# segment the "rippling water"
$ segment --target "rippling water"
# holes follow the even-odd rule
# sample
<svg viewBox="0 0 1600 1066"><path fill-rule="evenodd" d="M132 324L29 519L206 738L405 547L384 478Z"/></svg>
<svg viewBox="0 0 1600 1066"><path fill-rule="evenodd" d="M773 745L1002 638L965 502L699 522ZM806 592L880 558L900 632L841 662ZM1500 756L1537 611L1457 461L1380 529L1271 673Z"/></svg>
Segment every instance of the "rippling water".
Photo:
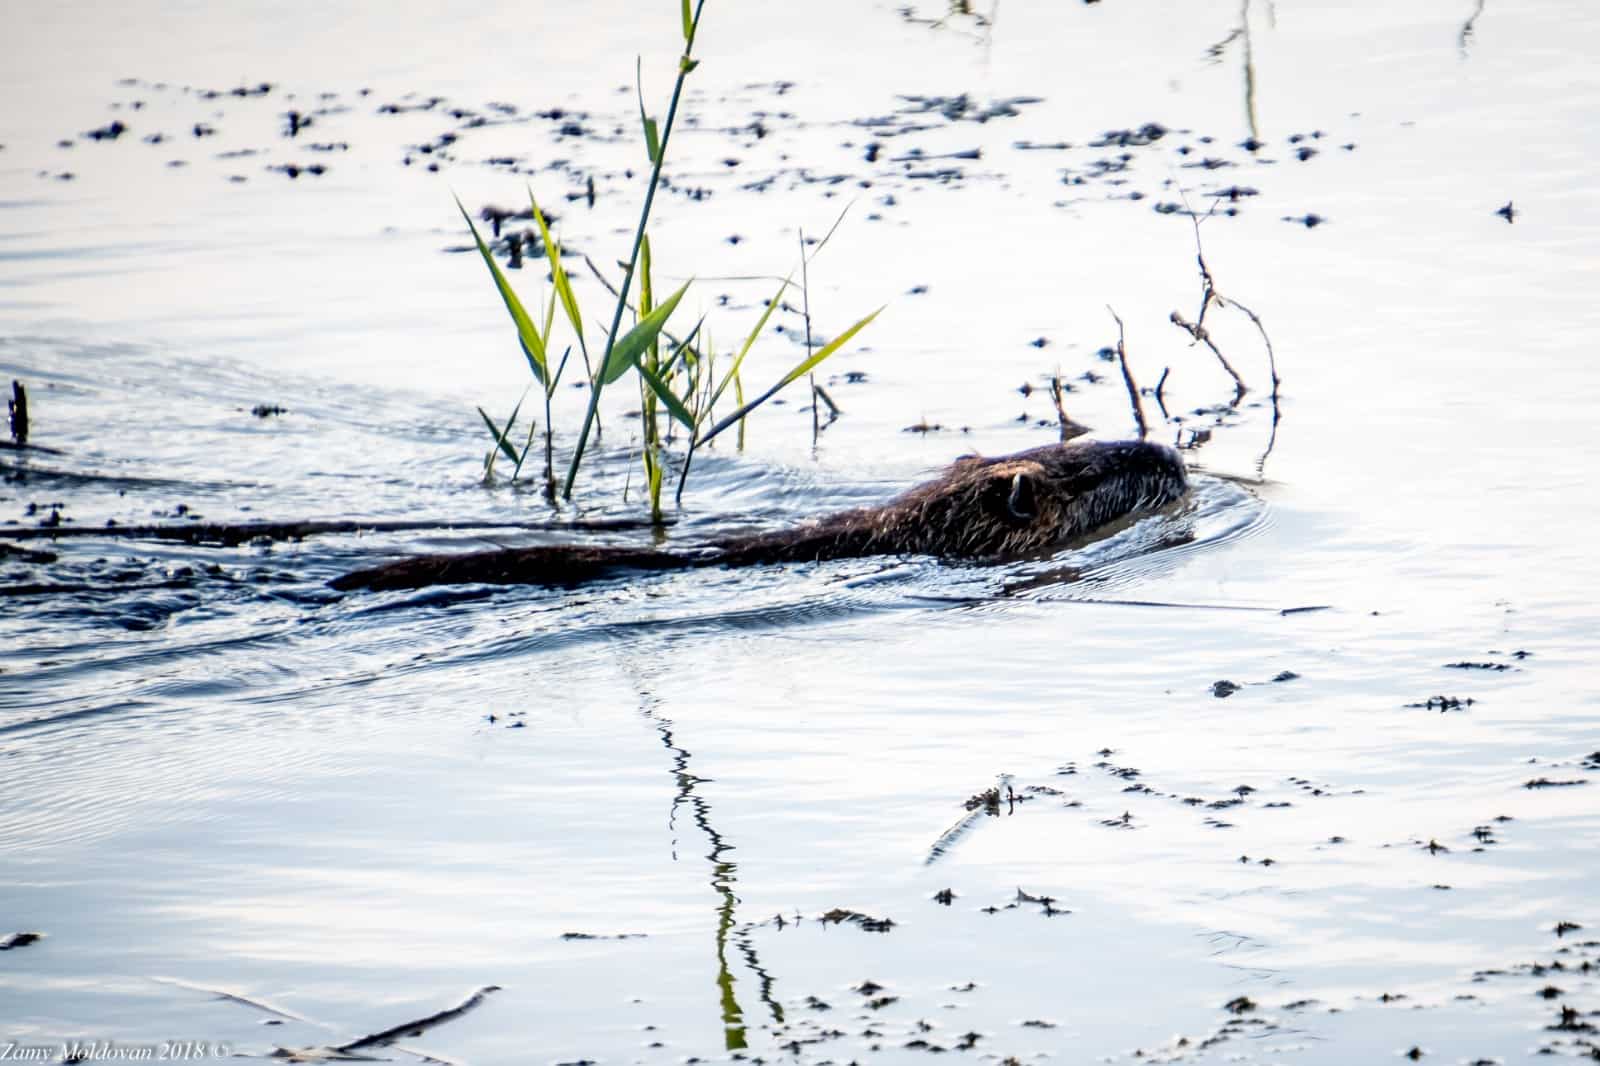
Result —
<svg viewBox="0 0 1600 1066"><path fill-rule="evenodd" d="M1600 719L1593 683L1592 362L1600 216L1590 189L1600 21L1572 5L1433 2L1355 14L1325 3L998 5L990 24L931 5L708 6L706 35L653 240L662 279L698 277L688 299L724 348L743 335L807 235L846 220L810 269L812 308L825 335L885 302L889 307L823 381L845 414L815 440L796 398L699 458L668 546L884 499L966 452L1000 453L1053 439L1048 376L1061 372L1069 412L1108 439L1133 432L1107 305L1127 324L1126 348L1160 438L1193 444L1191 497L1049 558L966 568L900 558L654 575L574 589L472 588L340 597L327 579L398 554L573 540L647 544L650 533L490 528L640 516L631 397L615 395L575 505L553 513L533 487L478 484L485 439L474 405L504 417L525 385L523 364L449 202L516 204L533 184L571 247L606 265L625 252L642 159L628 57L640 53L649 101L670 84L677 11L479 8L451 14L75 3L18 13L0 77L13 106L0 121L0 376L28 384L39 454L0 453L0 541L59 557L0 556L0 587L59 581L81 589L0 599L0 931L46 934L0 953L0 1043L209 1041L251 1055L352 1041L502 986L470 1011L401 1042L453 1062L922 1061L940 1049L1003 1061L1539 1061L1594 1053ZM457 528L218 547L86 536L21 539L55 509L68 527L291 519L450 519ZM1195 317L1200 283L1183 202L1219 210L1200 227L1217 290L1260 314L1284 382L1275 410L1259 333L1221 307L1206 322L1252 389L1232 411L1230 380L1167 316ZM799 357L793 315L752 354L753 380L778 376ZM556 425L571 427L585 396L562 389ZM586 307L604 294L571 260ZM290 108L315 120L288 138Z"/></svg>

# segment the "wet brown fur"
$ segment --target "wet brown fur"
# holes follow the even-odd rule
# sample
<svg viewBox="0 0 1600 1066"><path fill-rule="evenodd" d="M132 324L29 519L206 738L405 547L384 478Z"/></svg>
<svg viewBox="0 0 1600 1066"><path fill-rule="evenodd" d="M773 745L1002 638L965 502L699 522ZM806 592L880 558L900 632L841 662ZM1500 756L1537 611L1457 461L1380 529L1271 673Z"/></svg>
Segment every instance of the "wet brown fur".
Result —
<svg viewBox="0 0 1600 1066"><path fill-rule="evenodd" d="M398 589L462 583L580 584L630 570L658 570L710 565L736 566L832 559L884 554L922 554L957 560L997 559L1041 552L1075 539L1119 517L1166 504L1182 496L1188 485L1181 457L1163 445L1129 442L1056 444L1001 457L965 456L939 476L879 506L848 510L782 530L720 539L691 554L622 547L549 546L462 554L419 556L344 575L330 583L337 589Z"/></svg>

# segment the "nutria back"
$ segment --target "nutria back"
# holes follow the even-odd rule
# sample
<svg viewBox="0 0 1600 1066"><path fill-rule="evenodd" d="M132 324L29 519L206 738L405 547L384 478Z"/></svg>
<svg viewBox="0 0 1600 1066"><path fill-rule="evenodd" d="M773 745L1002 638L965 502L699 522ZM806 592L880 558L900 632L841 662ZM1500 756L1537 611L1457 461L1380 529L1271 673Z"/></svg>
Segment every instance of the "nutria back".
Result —
<svg viewBox="0 0 1600 1066"><path fill-rule="evenodd" d="M879 506L842 511L781 530L719 539L692 551L672 552L638 548L559 545L459 554L418 556L343 575L330 583L337 589L399 589L465 583L576 585L633 570L660 570L715 565L739 566L891 554L921 554L956 560L996 559L1050 550L1123 516L1165 505L1183 496L1188 486L1183 460L1171 447L1139 441L1053 444L1001 457L964 456L939 476Z"/></svg>

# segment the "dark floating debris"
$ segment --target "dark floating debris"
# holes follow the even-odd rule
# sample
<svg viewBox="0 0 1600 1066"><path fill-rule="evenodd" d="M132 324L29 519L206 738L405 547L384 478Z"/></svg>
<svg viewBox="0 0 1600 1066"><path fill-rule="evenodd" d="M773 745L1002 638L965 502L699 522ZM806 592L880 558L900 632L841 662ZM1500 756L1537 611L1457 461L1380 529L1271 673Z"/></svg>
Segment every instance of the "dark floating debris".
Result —
<svg viewBox="0 0 1600 1066"><path fill-rule="evenodd" d="M824 924L853 924L865 931L871 932L886 933L893 929L896 924L891 918L876 918L854 910L836 907L819 916L818 920Z"/></svg>
<svg viewBox="0 0 1600 1066"><path fill-rule="evenodd" d="M326 172L326 166L320 163L305 165L287 163L267 167L268 170L282 173L292 179L297 178L302 174L314 176L320 176Z"/></svg>
<svg viewBox="0 0 1600 1066"><path fill-rule="evenodd" d="M43 938L44 934L36 932L16 932L0 937L0 951L7 951L33 944Z"/></svg>
<svg viewBox="0 0 1600 1066"><path fill-rule="evenodd" d="M288 413L287 408L274 404L259 404L250 409L250 414L259 419L263 419Z"/></svg>
<svg viewBox="0 0 1600 1066"><path fill-rule="evenodd" d="M899 97L909 105L904 111L912 114L937 112L949 121L973 121L982 124L995 118L1019 116L1021 107L1042 102L1042 97L1024 96L999 99L987 105L976 104L969 94L964 93L954 96L937 96L903 95Z"/></svg>
<svg viewBox="0 0 1600 1066"><path fill-rule="evenodd" d="M115 140L128 131L128 127L120 120L114 120L108 125L87 132L85 136L94 141Z"/></svg>
<svg viewBox="0 0 1600 1066"><path fill-rule="evenodd" d="M1260 195L1259 190L1253 187L1241 186L1235 184L1208 194L1211 198L1225 199L1231 202L1237 202L1242 199Z"/></svg>
<svg viewBox="0 0 1600 1066"><path fill-rule="evenodd" d="M616 941L646 938L647 934L641 933L597 934L581 932L567 932L560 935L563 941L600 941L609 940Z"/></svg>
<svg viewBox="0 0 1600 1066"><path fill-rule="evenodd" d="M1058 908L1054 905L1058 902L1056 897L1045 895L1037 895L1029 893L1019 887L1016 891L1015 900L1005 909L1011 909L1026 904L1039 904L1041 913L1048 917L1070 914L1070 911Z"/></svg>
<svg viewBox="0 0 1600 1066"><path fill-rule="evenodd" d="M1135 130L1124 129L1105 131L1100 138L1089 143L1089 147L1140 147L1149 145L1161 139L1170 131L1159 123L1147 123Z"/></svg>
<svg viewBox="0 0 1600 1066"><path fill-rule="evenodd" d="M1494 213L1505 219L1508 224L1514 223L1515 217L1517 213L1515 209L1512 201L1509 201Z"/></svg>
<svg viewBox="0 0 1600 1066"><path fill-rule="evenodd" d="M1431 709L1437 709L1442 712L1453 710L1459 710L1474 705L1476 701L1471 697L1464 698L1449 696L1440 695L1431 697L1421 702L1406 703L1406 708Z"/></svg>
<svg viewBox="0 0 1600 1066"><path fill-rule="evenodd" d="M1302 216L1284 216L1282 220L1303 225L1306 229L1312 229L1326 223L1327 219L1315 213L1308 213Z"/></svg>
<svg viewBox="0 0 1600 1066"><path fill-rule="evenodd" d="M1242 686L1229 680L1224 679L1216 681L1212 684L1211 689L1212 694L1217 698L1226 698L1239 691Z"/></svg>

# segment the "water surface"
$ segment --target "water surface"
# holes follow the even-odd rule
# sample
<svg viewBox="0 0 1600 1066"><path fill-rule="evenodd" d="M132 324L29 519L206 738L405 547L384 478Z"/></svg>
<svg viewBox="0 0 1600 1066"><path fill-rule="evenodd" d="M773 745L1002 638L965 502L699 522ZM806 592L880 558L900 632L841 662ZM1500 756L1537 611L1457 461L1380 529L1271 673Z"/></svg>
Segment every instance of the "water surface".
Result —
<svg viewBox="0 0 1600 1066"><path fill-rule="evenodd" d="M329 13L313 6L61 5L18 13L0 75L12 107L0 127L0 375L28 383L39 455L1 453L0 520L33 529L56 508L71 527L189 520L453 518L462 528L220 548L94 538L15 541L60 555L52 565L0 558L0 585L60 579L97 590L0 600L0 930L47 934L0 955L5 1042L208 1040L244 1054L347 1042L500 986L477 1008L406 1043L454 1062L923 1061L938 1048L986 1060L1385 1061L1517 1061L1591 1054L1595 1039L1596 703L1589 416L1600 396L1591 356L1600 218L1590 189L1600 21L1570 5L1448 2L1357 14L1325 3L1001 4L988 24L929 5L711 6L652 241L663 279L697 277L683 306L731 347L811 236L849 215L810 269L812 312L825 335L884 303L888 309L823 378L845 414L817 438L797 397L700 458L668 544L882 499L965 452L1001 453L1054 439L1048 376L1069 380L1068 410L1107 440L1134 432L1117 368L1099 357L1122 317L1133 371L1175 417L1152 434L1193 448L1194 498L1053 559L971 569L900 559L663 575L575 590L505 589L336 597L326 579L395 554L573 537L472 523L638 517L634 398L616 390L574 506L552 516L533 485L482 487L480 404L503 417L525 385L525 366L450 202L518 204L532 183L570 246L608 265L624 254L642 186L630 57L642 55L647 99L662 102L674 69L676 8ZM1252 389L1235 409L1228 376L1167 317L1196 314L1200 287L1191 206L1218 291L1260 314L1284 378L1275 421L1264 348L1250 320L1213 309L1207 323ZM754 378L776 377L801 353L792 314L751 355ZM563 389L556 422L570 434L585 396ZM601 287L572 261L580 297L599 309ZM962 803L999 783L998 815ZM893 921L879 932L831 911ZM286 137L291 108L315 123Z"/></svg>

